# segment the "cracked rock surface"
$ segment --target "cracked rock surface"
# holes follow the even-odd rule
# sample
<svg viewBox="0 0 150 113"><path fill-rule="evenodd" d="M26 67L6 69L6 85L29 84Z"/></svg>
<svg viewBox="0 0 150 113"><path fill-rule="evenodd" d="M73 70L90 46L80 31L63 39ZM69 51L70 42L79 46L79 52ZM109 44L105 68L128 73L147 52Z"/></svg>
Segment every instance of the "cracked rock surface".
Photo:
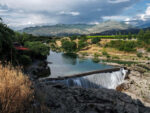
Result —
<svg viewBox="0 0 150 113"><path fill-rule="evenodd" d="M40 86L38 86L38 90L40 90L45 96L44 101L46 104L50 109L51 113L150 113L150 108L146 107L138 100L134 100L129 96L123 93L115 91L116 90L100 89L93 89L73 88L69 88L64 86L60 84L50 84L45 86L40 84Z"/></svg>

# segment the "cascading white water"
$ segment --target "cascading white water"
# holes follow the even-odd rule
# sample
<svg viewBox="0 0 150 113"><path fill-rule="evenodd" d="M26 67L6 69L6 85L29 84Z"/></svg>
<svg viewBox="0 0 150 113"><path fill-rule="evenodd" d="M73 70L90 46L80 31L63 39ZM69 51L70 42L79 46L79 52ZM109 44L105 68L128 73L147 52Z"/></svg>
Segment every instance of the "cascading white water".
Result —
<svg viewBox="0 0 150 113"><path fill-rule="evenodd" d="M124 79L126 75L127 71L128 70L120 69L120 71L116 71L111 73L104 73L94 74L82 77L75 78L71 78L64 80L59 80L54 82L59 82L64 84L68 86L68 87L73 86L77 86L85 88L100 88L102 87L110 89L114 89L120 84L124 82Z"/></svg>

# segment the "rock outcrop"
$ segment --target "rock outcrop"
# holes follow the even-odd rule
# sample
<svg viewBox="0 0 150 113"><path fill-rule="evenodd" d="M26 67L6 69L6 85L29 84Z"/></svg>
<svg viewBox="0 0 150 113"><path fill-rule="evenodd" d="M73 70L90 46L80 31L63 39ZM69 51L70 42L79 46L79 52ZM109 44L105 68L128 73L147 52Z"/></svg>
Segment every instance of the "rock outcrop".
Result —
<svg viewBox="0 0 150 113"><path fill-rule="evenodd" d="M87 89L79 88L75 87L69 88L63 85L59 84L51 84L45 85L39 84L36 89L39 90L42 95L44 95L44 103L50 108L50 112L53 113L150 113L150 108L146 107L138 100L134 100L129 96L123 93L115 91L116 90L100 89Z"/></svg>

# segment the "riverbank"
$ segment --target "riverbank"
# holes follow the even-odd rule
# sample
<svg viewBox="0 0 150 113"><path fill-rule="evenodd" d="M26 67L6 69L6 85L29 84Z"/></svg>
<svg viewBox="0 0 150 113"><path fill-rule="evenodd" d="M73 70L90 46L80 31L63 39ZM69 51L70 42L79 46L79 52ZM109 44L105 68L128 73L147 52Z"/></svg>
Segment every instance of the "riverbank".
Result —
<svg viewBox="0 0 150 113"><path fill-rule="evenodd" d="M83 57L89 57L87 56L91 57L95 56L93 55L96 54L102 59L109 59L107 58L114 60L128 61L137 62L145 62L149 60L149 55L150 55L144 47L141 48L141 47L136 48L136 51L121 51L116 48L114 48L107 46L111 41L114 41L111 39L101 39L101 41L100 41L96 44L92 44L91 40L93 39L89 39L84 41L84 42L87 42L87 45L81 49L78 50L77 53L78 54ZM51 48L54 48L59 51L63 51L62 44L62 42L60 42L64 39L66 40L70 40L70 39L68 36L67 38L59 39L61 40L56 40L55 43L53 43L49 44L54 46ZM78 39L72 41L77 44L78 47L78 45L80 40ZM117 39L116 40L117 42ZM129 41L130 43L130 40Z"/></svg>
<svg viewBox="0 0 150 113"><path fill-rule="evenodd" d="M30 77L32 81L33 79L33 81L37 79L50 76L51 72L51 70L48 66L48 62L45 60L47 59L43 60L34 59L31 65L27 66L24 70L25 70L25 74L26 72Z"/></svg>
<svg viewBox="0 0 150 113"><path fill-rule="evenodd" d="M134 99L138 99L144 103L144 105L149 106L150 106L150 67L149 69L150 65L149 63L145 63L145 64L138 65L140 64L130 66L129 68L128 66L128 70L130 70L130 73L126 78L124 83L117 87L117 90L127 94L128 95L129 95ZM149 68L146 68L147 67Z"/></svg>

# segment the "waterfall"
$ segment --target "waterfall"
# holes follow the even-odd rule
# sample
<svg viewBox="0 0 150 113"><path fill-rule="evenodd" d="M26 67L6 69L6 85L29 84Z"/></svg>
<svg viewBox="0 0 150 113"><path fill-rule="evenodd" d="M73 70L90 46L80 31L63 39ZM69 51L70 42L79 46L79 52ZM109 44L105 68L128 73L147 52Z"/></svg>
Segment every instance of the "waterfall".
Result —
<svg viewBox="0 0 150 113"><path fill-rule="evenodd" d="M127 70L121 69L118 71L117 71L110 73L104 73L94 74L82 77L73 78L69 78L64 80L58 80L53 82L57 82L62 83L68 86L69 87L73 86L77 86L85 88L100 88L104 87L102 88L114 89L119 85L124 82L125 77L127 72Z"/></svg>

